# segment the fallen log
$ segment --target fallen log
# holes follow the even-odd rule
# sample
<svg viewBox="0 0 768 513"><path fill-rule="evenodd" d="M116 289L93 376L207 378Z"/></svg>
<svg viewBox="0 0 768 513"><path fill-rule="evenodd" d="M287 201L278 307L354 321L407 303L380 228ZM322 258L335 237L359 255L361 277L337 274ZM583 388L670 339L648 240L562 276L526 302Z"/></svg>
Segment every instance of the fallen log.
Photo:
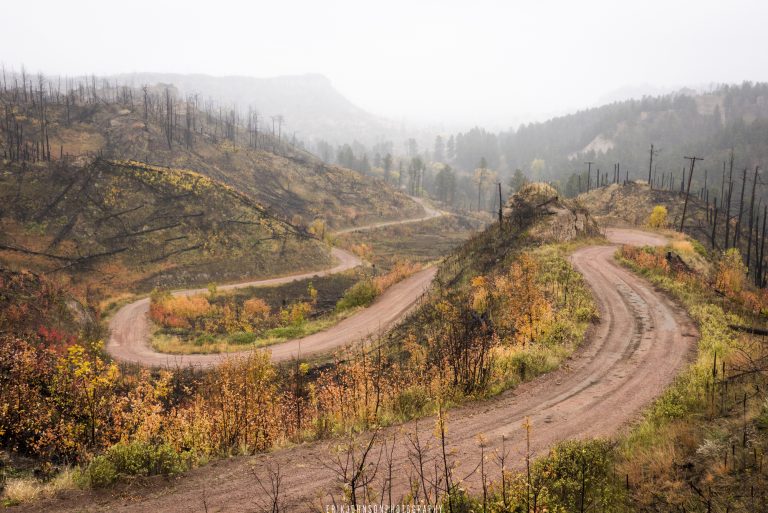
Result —
<svg viewBox="0 0 768 513"><path fill-rule="evenodd" d="M768 329L746 326L732 324L728 324L729 328L736 331L762 336L768 336Z"/></svg>

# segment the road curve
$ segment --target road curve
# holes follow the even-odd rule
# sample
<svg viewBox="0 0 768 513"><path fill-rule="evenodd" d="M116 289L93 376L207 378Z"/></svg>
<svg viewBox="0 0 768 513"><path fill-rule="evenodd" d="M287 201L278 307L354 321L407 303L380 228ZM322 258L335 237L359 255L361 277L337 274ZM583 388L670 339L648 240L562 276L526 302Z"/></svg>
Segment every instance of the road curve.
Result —
<svg viewBox="0 0 768 513"><path fill-rule="evenodd" d="M436 268L428 268L413 275L389 288L369 307L353 315L327 330L299 339L290 340L270 347L273 362L288 360L300 354L304 357L315 355L373 336L389 327L410 310L428 287L436 272ZM167 367L174 368L190 366L209 367L217 365L227 358L240 353L174 355L157 352L150 345L149 298L144 298L126 305L119 309L109 322L110 337L106 345L107 352L116 360L151 367ZM325 270L219 286L218 291L257 286L271 286L343 272L363 264L358 257L340 248L332 248L332 256L339 262L334 267ZM424 216L402 220L385 222L346 229L335 233L345 233L418 222L446 215L443 211L432 208L422 198L412 198L426 210ZM203 288L175 291L173 295L190 295L208 292Z"/></svg>
<svg viewBox="0 0 768 513"><path fill-rule="evenodd" d="M364 231L391 226L419 222L447 215L447 212L433 208L423 199L423 198L413 197L411 199L420 204L425 211L425 215L420 217L403 220L387 221L362 226L345 228L334 232L336 234L344 234L359 231Z"/></svg>
<svg viewBox="0 0 768 513"><path fill-rule="evenodd" d="M450 460L456 463L455 480L463 479L463 486L478 491L479 482L477 467L479 461L478 436L483 435L486 441L486 454L501 447L502 436L509 454L508 468L524 466L525 434L520 425L527 416L531 422L531 447L534 454L541 454L558 440L614 435L666 388L693 354L697 333L694 323L681 308L638 276L617 265L613 257L615 246L603 245L578 249L570 259L592 289L601 314L600 320L590 331L582 347L558 369L487 401L477 401L449 411L447 443L451 451ZM69 511L203 511L203 496L210 511L241 511L265 499L253 475L269 484L268 469L279 466L282 472L281 495L285 511L309 511L331 502L329 495L340 498L340 484L333 468L331 452L337 441L330 440L311 443L250 458L236 458L219 461L191 471L183 477L169 481L158 481L145 490L131 490L130 499L111 492L94 497L94 492L86 492L55 504L58 509ZM393 497L396 504L406 491L408 475L414 475L413 450L406 440L418 427L423 445L431 442L431 448L425 451L425 468L434 468L440 457L433 437L434 417L381 430L377 439L385 440L397 434L393 455ZM649 240L646 234L629 230L613 230L607 234L614 242L646 244ZM491 457L485 467L495 480L499 473ZM44 510L47 504L41 503L31 509ZM383 476L378 476L373 486L379 487Z"/></svg>

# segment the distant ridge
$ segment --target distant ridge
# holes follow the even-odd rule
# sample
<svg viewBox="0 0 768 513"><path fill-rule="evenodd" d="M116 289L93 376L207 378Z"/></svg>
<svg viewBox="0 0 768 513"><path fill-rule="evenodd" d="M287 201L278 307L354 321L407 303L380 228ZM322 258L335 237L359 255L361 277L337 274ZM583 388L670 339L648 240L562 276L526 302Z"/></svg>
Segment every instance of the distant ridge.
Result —
<svg viewBox="0 0 768 513"><path fill-rule="evenodd" d="M400 137L396 123L370 113L354 104L337 90L328 78L320 74L293 75L264 78L241 76L216 76L201 74L180 74L144 72L115 75L108 78L135 85L163 83L175 85L182 93L198 93L205 99L210 98L224 104L232 104L244 110L251 106L264 116L265 123L269 123L269 117L281 115L285 118L286 135L292 136L294 131L303 140L313 140L322 139L335 144L339 144L357 140L366 144L371 144L381 139L391 139Z"/></svg>

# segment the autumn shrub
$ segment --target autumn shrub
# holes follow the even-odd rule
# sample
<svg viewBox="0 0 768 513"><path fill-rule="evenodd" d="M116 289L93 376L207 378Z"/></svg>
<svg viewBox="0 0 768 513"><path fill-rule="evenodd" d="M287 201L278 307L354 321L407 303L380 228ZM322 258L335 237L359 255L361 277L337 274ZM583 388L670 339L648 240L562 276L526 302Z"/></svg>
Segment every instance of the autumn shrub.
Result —
<svg viewBox="0 0 768 513"><path fill-rule="evenodd" d="M306 319L308 315L312 310L312 304L308 302L298 301L281 310L279 315L283 325L297 326L301 325Z"/></svg>
<svg viewBox="0 0 768 513"><path fill-rule="evenodd" d="M420 265L406 261L397 261L394 265L388 272L373 279L373 282L379 294L383 293L386 289L412 275L420 270Z"/></svg>
<svg viewBox="0 0 768 513"><path fill-rule="evenodd" d="M620 254L625 258L632 261L643 271L659 271L663 273L669 272L670 268L666 256L664 248L658 247L640 247L625 245L620 248Z"/></svg>
<svg viewBox="0 0 768 513"><path fill-rule="evenodd" d="M666 206L658 205L653 208L651 213L648 219L647 224L650 228L664 228L667 223L668 212Z"/></svg>
<svg viewBox="0 0 768 513"><path fill-rule="evenodd" d="M507 272L488 277L484 276L476 276L471 281L471 293L470 300L471 308L478 314L492 319L495 332L500 338L501 343L511 343L523 345L537 342L545 326L552 318L552 305L545 295L537 280L539 271L538 263L529 253L523 253L510 267Z"/></svg>
<svg viewBox="0 0 768 513"><path fill-rule="evenodd" d="M86 484L96 488L110 485L121 477L134 476L171 475L184 471L188 467L182 454L177 453L172 446L165 444L152 444L135 441L124 443L118 443L109 448L105 453L94 458L84 470L82 474Z"/></svg>
<svg viewBox="0 0 768 513"><path fill-rule="evenodd" d="M175 296L170 294L154 293L151 299L150 310L150 318L155 322L161 325L173 328L182 328L189 329L201 324L203 318L211 312L211 306L207 298L202 295L179 295Z"/></svg>
<svg viewBox="0 0 768 513"><path fill-rule="evenodd" d="M250 322L250 324L256 327L260 327L268 324L271 312L271 307L263 300L259 298L251 298L243 302L243 308L242 312L244 317Z"/></svg>
<svg viewBox="0 0 768 513"><path fill-rule="evenodd" d="M716 287L727 295L734 296L738 295L744 288L746 280L747 269L743 262L740 252L738 248L730 248L723 253L717 261L715 265L715 274L714 279Z"/></svg>
<svg viewBox="0 0 768 513"><path fill-rule="evenodd" d="M373 250L371 246L365 243L361 243L350 246L350 251L360 258L364 260L370 260L373 254Z"/></svg>
<svg viewBox="0 0 768 513"><path fill-rule="evenodd" d="M114 427L116 416L115 402L117 398L119 373L115 364L106 362L97 353L77 344L69 347L65 355L60 355L50 349L11 337L1 336L0 341L0 372L4 377L0 382L0 440L6 448L48 461L79 462L87 458L91 451L106 448L117 439Z"/></svg>
<svg viewBox="0 0 768 513"><path fill-rule="evenodd" d="M275 371L268 352L256 351L244 357L233 357L227 360L208 376L195 399L197 408L204 417L208 427L206 435L215 453L222 454L237 452L243 447L251 451L258 451L270 448L278 436L279 430L279 414L280 406Z"/></svg>

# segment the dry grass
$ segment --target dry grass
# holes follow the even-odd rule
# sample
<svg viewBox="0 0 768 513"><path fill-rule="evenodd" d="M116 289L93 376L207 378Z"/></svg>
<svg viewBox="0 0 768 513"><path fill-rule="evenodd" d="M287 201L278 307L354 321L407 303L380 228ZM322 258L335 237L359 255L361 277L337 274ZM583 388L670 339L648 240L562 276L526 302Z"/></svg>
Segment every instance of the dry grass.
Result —
<svg viewBox="0 0 768 513"><path fill-rule="evenodd" d="M69 468L60 471L54 478L46 482L42 482L30 476L24 477L11 478L6 482L4 491L2 497L2 503L8 506L31 502L39 498L52 496L61 491L70 490L76 488L75 477L76 471Z"/></svg>

